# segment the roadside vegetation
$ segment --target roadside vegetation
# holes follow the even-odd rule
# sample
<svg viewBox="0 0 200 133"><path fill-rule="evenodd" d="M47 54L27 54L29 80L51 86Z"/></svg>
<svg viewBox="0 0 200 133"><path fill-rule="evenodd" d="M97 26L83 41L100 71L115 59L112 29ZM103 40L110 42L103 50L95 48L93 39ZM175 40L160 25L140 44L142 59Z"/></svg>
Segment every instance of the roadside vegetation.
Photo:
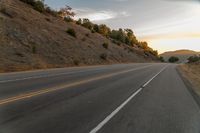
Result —
<svg viewBox="0 0 200 133"><path fill-rule="evenodd" d="M196 56L192 56L188 58L188 63L184 64L179 66L179 69L184 77L192 84L194 89L196 93L200 96L200 55L198 56L197 54Z"/></svg>
<svg viewBox="0 0 200 133"><path fill-rule="evenodd" d="M160 56L159 58L161 62L165 62L164 57Z"/></svg>
<svg viewBox="0 0 200 133"><path fill-rule="evenodd" d="M179 61L179 58L174 56L170 57L168 61L171 63L175 63Z"/></svg>
<svg viewBox="0 0 200 133"><path fill-rule="evenodd" d="M86 18L82 19L74 20L73 18L76 14L73 12L71 7L67 6L64 7L57 11L52 9L47 5L44 4L44 0L39 1L35 0L21 0L21 1L30 5L36 10L41 13L48 14L49 14L56 17L59 17L64 20L63 21L76 24L84 27L90 30L92 34L93 33L98 33L105 37L109 39L117 45L120 46L122 43L132 47L143 49L145 53L148 53L154 56L158 57L158 52L149 47L147 42L142 42L138 41L132 30L128 28L127 29L123 29L121 28L117 30L113 30L106 25L104 24L100 24L100 25L92 23L89 19ZM75 32L71 29L69 29L68 28L67 33L74 37L76 37L76 36ZM107 49L108 48L107 44L103 44L103 47Z"/></svg>
<svg viewBox="0 0 200 133"><path fill-rule="evenodd" d="M188 58L188 63L192 63L199 62L200 60L200 56L192 56Z"/></svg>

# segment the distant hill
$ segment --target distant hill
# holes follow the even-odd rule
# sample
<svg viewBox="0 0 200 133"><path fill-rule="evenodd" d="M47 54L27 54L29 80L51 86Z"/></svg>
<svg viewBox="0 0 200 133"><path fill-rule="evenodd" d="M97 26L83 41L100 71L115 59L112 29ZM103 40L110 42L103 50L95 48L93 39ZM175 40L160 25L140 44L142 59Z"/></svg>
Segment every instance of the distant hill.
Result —
<svg viewBox="0 0 200 133"><path fill-rule="evenodd" d="M60 18L47 13L41 13L33 9L33 7L18 0L0 0L0 68L0 72L11 71L17 71L35 69L39 69L59 67L64 67L82 65L90 65L107 64L118 63L141 62L151 62L159 59L151 53L145 51L140 47L136 46L132 47L122 43L120 45L110 39L105 37L100 34L92 32L82 26L75 24L77 23L65 22ZM73 29L76 35L75 37L65 32L69 29ZM109 46L103 46L104 42Z"/></svg>
<svg viewBox="0 0 200 133"><path fill-rule="evenodd" d="M179 58L180 59L179 63L187 61L187 60L190 56L199 55L200 53L200 52L198 52L190 50L178 50L176 51L172 51L166 52L162 54L159 55L163 57L164 57L165 61L169 61L168 60L171 56L175 56Z"/></svg>

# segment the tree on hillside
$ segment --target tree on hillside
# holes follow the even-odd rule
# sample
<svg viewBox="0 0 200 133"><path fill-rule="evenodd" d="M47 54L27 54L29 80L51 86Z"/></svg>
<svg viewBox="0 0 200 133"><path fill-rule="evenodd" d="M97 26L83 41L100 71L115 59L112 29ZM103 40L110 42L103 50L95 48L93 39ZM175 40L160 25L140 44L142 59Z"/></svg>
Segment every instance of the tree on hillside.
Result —
<svg viewBox="0 0 200 133"><path fill-rule="evenodd" d="M93 26L93 30L98 33L100 32L99 27L99 25L98 24L94 24Z"/></svg>
<svg viewBox="0 0 200 133"><path fill-rule="evenodd" d="M64 19L66 17L74 17L75 15L75 13L73 12L71 7L66 5L63 9L62 7L58 12L58 15Z"/></svg>
<svg viewBox="0 0 200 133"><path fill-rule="evenodd" d="M80 17L76 22L77 25L81 25L82 23L82 19Z"/></svg>
<svg viewBox="0 0 200 133"><path fill-rule="evenodd" d="M145 50L148 50L149 49L148 44L147 42L140 42L140 47Z"/></svg>
<svg viewBox="0 0 200 133"><path fill-rule="evenodd" d="M44 0L20 0L23 2L28 4L32 6L33 8L34 9L42 13L43 11L44 13L45 9Z"/></svg>
<svg viewBox="0 0 200 133"><path fill-rule="evenodd" d="M93 25L92 21L91 23L89 19L85 18L82 20L82 26L90 30L92 30L93 26Z"/></svg>
<svg viewBox="0 0 200 133"><path fill-rule="evenodd" d="M103 35L104 36L109 37L109 36L111 32L110 28L105 25L106 24L102 24L100 25L99 26L99 33Z"/></svg>
<svg viewBox="0 0 200 133"><path fill-rule="evenodd" d="M174 63L179 61L179 58L174 56L170 57L168 61L171 63Z"/></svg>

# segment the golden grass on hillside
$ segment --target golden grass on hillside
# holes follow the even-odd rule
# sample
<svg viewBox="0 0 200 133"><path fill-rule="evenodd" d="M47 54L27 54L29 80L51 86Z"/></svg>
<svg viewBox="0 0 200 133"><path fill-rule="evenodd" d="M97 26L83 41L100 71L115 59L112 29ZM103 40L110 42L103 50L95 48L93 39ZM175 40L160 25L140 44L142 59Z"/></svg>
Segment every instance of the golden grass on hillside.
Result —
<svg viewBox="0 0 200 133"><path fill-rule="evenodd" d="M197 64L192 64L180 65L179 67L184 77L185 77L189 80L192 85L194 85L194 88L196 92L200 95L200 63L195 63Z"/></svg>

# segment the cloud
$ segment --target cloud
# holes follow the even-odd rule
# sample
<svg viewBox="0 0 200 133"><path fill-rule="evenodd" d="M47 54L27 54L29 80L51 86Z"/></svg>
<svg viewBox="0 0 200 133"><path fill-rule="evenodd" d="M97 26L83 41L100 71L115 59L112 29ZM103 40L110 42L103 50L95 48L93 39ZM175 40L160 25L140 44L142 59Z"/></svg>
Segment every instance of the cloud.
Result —
<svg viewBox="0 0 200 133"><path fill-rule="evenodd" d="M200 0L165 0L165 1L178 2L196 2L200 3Z"/></svg>
<svg viewBox="0 0 200 133"><path fill-rule="evenodd" d="M112 19L120 17L128 17L129 15L126 11L118 12L116 12L108 10L104 10L98 11L86 8L84 9L75 9L74 11L76 12L77 16L76 15L75 19L82 18L87 18L92 21L100 21Z"/></svg>

